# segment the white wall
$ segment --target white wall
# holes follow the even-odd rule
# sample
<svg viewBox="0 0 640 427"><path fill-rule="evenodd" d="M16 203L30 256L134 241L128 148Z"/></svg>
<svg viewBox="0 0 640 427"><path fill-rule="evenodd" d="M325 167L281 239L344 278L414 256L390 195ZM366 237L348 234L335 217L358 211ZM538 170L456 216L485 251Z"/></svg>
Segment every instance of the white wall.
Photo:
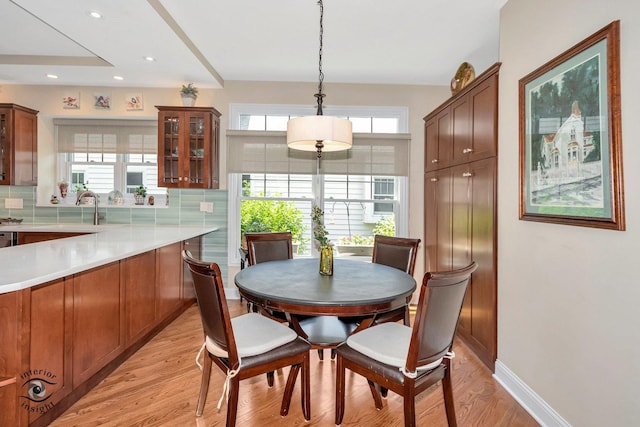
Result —
<svg viewBox="0 0 640 427"><path fill-rule="evenodd" d="M640 123L637 96L640 92L638 73L640 66L640 4L635 0L572 0L560 2L553 0L510 0L501 11L500 59L503 63L500 74L499 119L499 254L498 258L499 274L498 358L500 362L557 412L564 421L574 426L631 426L640 423L640 324L638 316L640 281L632 269L640 250L640 169L636 164L640 156ZM518 107L518 80L575 44L618 18L621 22L621 69L623 156L627 231L614 231L522 221L518 220Z"/></svg>
<svg viewBox="0 0 640 427"><path fill-rule="evenodd" d="M181 105L179 89L135 88L111 87L107 88L60 86L35 86L1 85L0 90L0 102L17 103L40 111L38 123L39 167L39 201L46 203L51 194L55 193L55 174L54 143L52 118L64 116L102 118L157 118L156 105ZM411 194L409 209L409 235L423 238L423 205L424 141L423 118L451 95L448 86L370 85L360 84L333 84L325 82L324 88L326 94L325 105L346 106L360 105L369 106L407 106L409 110L409 131L412 135L409 185ZM226 163L226 131L229 127L229 103L315 105L313 94L317 91L317 83L295 83L227 81L224 89L201 89L195 106L213 106L221 112L221 151L220 180L221 190L227 187ZM142 91L144 111L126 111L124 101L126 94ZM92 101L95 92L106 92L112 94L112 109L107 111L94 109ZM65 94L74 91L80 93L81 110L67 110L62 108L62 99ZM421 247L414 275L419 278L424 273L424 253ZM52 181L48 184L47 177ZM485 70L475 70L479 73Z"/></svg>

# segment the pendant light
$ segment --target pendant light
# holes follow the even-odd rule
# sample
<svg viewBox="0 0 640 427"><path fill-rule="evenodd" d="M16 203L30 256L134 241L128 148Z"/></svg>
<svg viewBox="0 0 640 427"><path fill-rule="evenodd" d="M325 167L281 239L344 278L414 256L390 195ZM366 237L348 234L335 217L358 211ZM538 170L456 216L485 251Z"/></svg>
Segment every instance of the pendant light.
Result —
<svg viewBox="0 0 640 427"><path fill-rule="evenodd" d="M322 91L324 76L322 69L323 37L323 0L317 0L320 7L320 33L319 56L319 78L318 93L314 94L317 101L317 112L315 116L307 116L290 119L287 124L287 145L292 149L317 152L317 159L321 158L322 151L337 151L350 149L352 145L352 124L350 120L332 116L324 116L322 103L325 95Z"/></svg>

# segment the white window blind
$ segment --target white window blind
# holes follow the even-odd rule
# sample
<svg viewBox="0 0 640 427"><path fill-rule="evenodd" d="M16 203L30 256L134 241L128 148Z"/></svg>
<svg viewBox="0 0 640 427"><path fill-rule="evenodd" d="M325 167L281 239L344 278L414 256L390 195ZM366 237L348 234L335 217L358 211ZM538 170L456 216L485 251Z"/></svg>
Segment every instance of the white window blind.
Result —
<svg viewBox="0 0 640 427"><path fill-rule="evenodd" d="M227 130L227 172L232 173L273 173L296 174L317 174L316 153L289 149L286 144L286 131L249 131ZM410 134L359 134L353 134L353 145L351 149L344 151L322 153L321 166L321 174L395 176L408 176Z"/></svg>
<svg viewBox="0 0 640 427"><path fill-rule="evenodd" d="M54 119L57 135L57 152L62 153L107 153L130 154L155 154L157 150L157 121L151 120L81 119Z"/></svg>

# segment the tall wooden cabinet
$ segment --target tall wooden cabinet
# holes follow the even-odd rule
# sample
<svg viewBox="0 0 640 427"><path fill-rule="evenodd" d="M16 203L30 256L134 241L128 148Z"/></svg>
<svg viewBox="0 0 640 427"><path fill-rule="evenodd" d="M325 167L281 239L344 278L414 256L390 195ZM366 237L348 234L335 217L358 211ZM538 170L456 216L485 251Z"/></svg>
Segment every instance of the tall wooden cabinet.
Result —
<svg viewBox="0 0 640 427"><path fill-rule="evenodd" d="M38 111L15 104L2 104L0 106L0 185L26 185L33 186L37 185L37 117Z"/></svg>
<svg viewBox="0 0 640 427"><path fill-rule="evenodd" d="M497 63L481 75L470 85L425 117L425 264L428 271L447 270L466 266L473 260L478 263L478 268L474 274L463 305L458 332L469 346L492 371L497 357L497 235L497 127L498 71L501 64Z"/></svg>
<svg viewBox="0 0 640 427"><path fill-rule="evenodd" d="M158 183L159 187L217 189L219 185L219 124L220 114L214 107L191 107L155 106L159 110L158 117Z"/></svg>

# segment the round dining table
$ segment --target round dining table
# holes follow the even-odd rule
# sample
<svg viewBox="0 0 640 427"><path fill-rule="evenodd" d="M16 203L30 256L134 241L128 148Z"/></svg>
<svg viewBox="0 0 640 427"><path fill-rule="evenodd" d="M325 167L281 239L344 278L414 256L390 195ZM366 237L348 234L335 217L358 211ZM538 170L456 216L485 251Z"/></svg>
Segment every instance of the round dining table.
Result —
<svg viewBox="0 0 640 427"><path fill-rule="evenodd" d="M405 306L416 289L416 282L414 278L401 270L375 263L337 258L334 261L333 276L326 276L319 274L319 258L295 258L292 259L259 263L241 270L235 277L235 283L241 295L249 301L265 308L292 314L304 315L351 316L371 316Z"/></svg>

